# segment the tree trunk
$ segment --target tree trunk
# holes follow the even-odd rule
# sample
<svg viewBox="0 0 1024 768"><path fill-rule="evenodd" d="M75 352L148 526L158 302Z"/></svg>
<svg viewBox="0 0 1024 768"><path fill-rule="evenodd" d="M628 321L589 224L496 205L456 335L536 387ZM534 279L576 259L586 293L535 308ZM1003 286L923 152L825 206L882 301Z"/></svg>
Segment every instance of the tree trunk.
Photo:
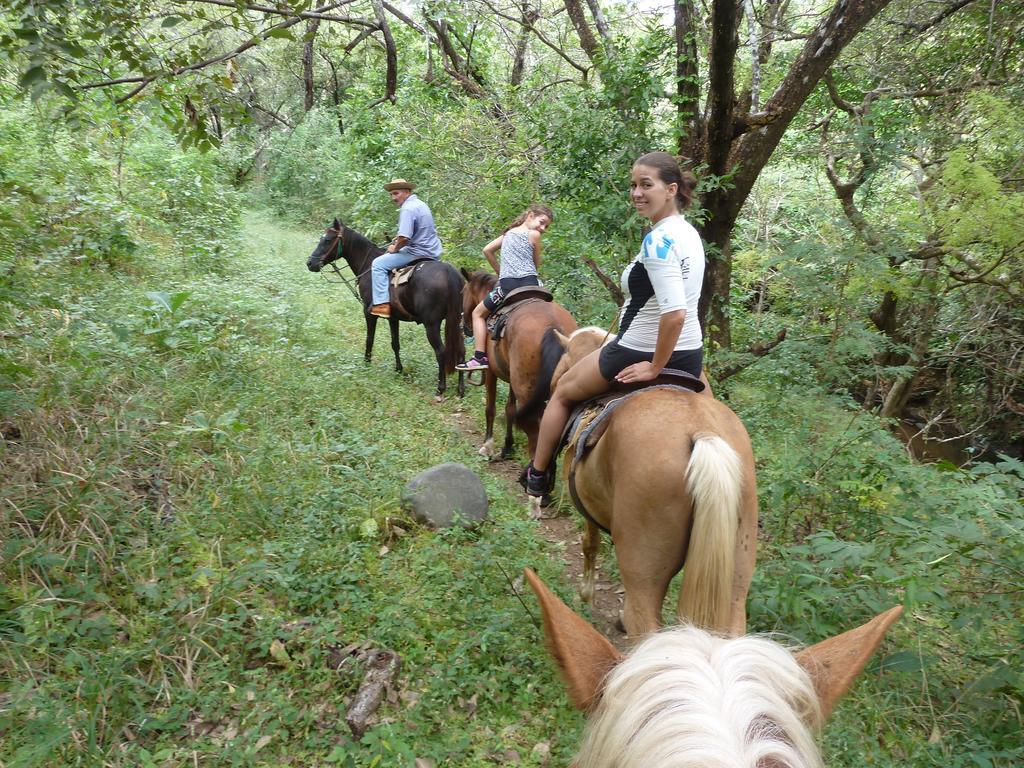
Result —
<svg viewBox="0 0 1024 768"><path fill-rule="evenodd" d="M522 26L516 41L513 65L510 80L510 85L517 86L521 84L525 70L525 60L531 28L539 16L537 11L529 6L528 2L524 1L521 7L522 15Z"/></svg>
<svg viewBox="0 0 1024 768"><path fill-rule="evenodd" d="M580 41L580 46L589 59L593 61L598 51L598 44L589 26L585 16L583 7L578 0L563 0L566 10Z"/></svg>
<svg viewBox="0 0 1024 768"><path fill-rule="evenodd" d="M394 102L396 97L397 87L397 49L385 14L382 0L371 0L376 19L382 34L385 46L386 64L385 93L382 100Z"/></svg>
<svg viewBox="0 0 1024 768"><path fill-rule="evenodd" d="M710 329L712 343L725 347L731 344L728 307L731 278L731 233L737 218L758 176L770 158L792 120L842 50L890 0L839 0L810 36L781 83L766 103L762 113L736 121L733 69L738 41L738 16L736 0L716 0L713 7L711 49L709 60L709 86L704 133L707 138L705 161L711 174L718 176L730 175L730 185L716 187L705 194L703 202L710 218L700 231L716 253L709 259L700 308L701 325Z"/></svg>
<svg viewBox="0 0 1024 768"><path fill-rule="evenodd" d="M699 96L699 77L696 38L696 18L693 0L676 0L674 8L674 23L676 54L676 69L677 115L679 131L678 148L679 154L692 160L696 155L700 141Z"/></svg>
<svg viewBox="0 0 1024 768"><path fill-rule="evenodd" d="M307 22L306 39L304 43L302 57L304 92L304 108L306 112L310 111L314 104L314 77L313 62L315 38L321 19L312 19Z"/></svg>
<svg viewBox="0 0 1024 768"><path fill-rule="evenodd" d="M940 304L935 276L937 260L929 258L923 266L925 273L923 279L927 288L927 296L921 301L915 302L917 320L911 352L906 364L912 371L897 377L890 388L881 408L880 416L884 418L899 418L913 393L913 384L921 368L926 362L929 347L934 331Z"/></svg>

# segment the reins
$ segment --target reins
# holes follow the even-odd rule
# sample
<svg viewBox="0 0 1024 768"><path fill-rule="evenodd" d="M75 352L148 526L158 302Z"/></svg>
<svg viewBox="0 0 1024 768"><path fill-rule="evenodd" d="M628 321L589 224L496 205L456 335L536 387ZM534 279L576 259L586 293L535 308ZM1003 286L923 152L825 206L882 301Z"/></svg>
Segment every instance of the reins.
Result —
<svg viewBox="0 0 1024 768"><path fill-rule="evenodd" d="M347 260L344 259L342 251L345 228L343 227L338 230L332 228L328 228L327 232L336 232L337 236L337 253L335 259L328 263L328 264L340 280L333 280L321 269L320 273L322 278L331 283L336 283L341 282L345 284L358 302L364 303L358 292L358 281L361 277L369 272L372 266L360 273L356 274ZM343 261L343 266L347 266L354 274L355 285L342 273L337 264L338 261ZM334 244L327 249L328 254L334 248Z"/></svg>

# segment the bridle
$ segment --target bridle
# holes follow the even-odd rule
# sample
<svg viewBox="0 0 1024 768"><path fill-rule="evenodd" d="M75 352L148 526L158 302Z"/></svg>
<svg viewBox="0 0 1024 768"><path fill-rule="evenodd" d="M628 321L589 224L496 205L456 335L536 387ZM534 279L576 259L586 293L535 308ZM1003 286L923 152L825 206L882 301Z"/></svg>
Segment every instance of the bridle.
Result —
<svg viewBox="0 0 1024 768"><path fill-rule="evenodd" d="M346 228L340 225L337 229L330 227L325 232L335 234L336 238L325 251L325 255L330 253L336 247L337 252L335 258L327 264L348 288L356 300L362 303L362 299L359 295L357 286L359 278L368 273L370 268L359 274L355 274L347 260L343 259L344 236ZM356 286L346 278L337 265L339 261L353 272ZM328 277L323 271L323 257L321 257L321 277L330 282L339 282Z"/></svg>

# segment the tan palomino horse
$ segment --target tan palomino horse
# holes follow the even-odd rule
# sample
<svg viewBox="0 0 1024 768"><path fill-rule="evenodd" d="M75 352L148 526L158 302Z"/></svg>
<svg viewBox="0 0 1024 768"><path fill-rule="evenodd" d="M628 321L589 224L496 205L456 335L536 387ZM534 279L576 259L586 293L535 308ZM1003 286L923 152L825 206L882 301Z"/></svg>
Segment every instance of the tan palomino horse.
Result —
<svg viewBox="0 0 1024 768"><path fill-rule="evenodd" d="M623 625L630 636L644 635L661 627L661 607L672 578L686 565L677 610L677 619L714 631L738 636L746 632L746 598L755 563L758 509L753 455L747 431L732 410L706 392L699 394L674 388L656 388L634 394L616 409L603 436L575 468L575 488L588 516L583 542L584 568L581 596L588 601L593 598L596 560L602 528L611 534L624 589ZM585 328L559 340L567 350L553 376L555 382L568 367L601 345L607 334L601 329ZM567 478L574 462L575 449L569 446L562 465Z"/></svg>
<svg viewBox="0 0 1024 768"><path fill-rule="evenodd" d="M576 330L577 324L568 311L555 302L533 301L510 313L501 339L497 343L488 337L486 351L490 365L485 374L486 402L485 406L486 426L485 442L480 451L481 455L494 456L493 433L497 379L510 384L510 395L506 407L506 435L501 457L509 458L513 445L512 423L517 424L527 436L529 458L533 458L540 416L550 392L551 377L564 351L551 330L567 334ZM463 268L462 273L467 281L463 289L463 323L498 281L494 274L484 271L470 273Z"/></svg>
<svg viewBox="0 0 1024 768"><path fill-rule="evenodd" d="M870 658L903 608L896 606L858 628L823 641L795 654L769 639L748 636L726 639L689 626L652 634L624 657L598 632L563 603L528 568L525 575L540 601L548 647L558 664L573 704L588 713L588 724L574 768L820 768L822 762L814 734Z"/></svg>

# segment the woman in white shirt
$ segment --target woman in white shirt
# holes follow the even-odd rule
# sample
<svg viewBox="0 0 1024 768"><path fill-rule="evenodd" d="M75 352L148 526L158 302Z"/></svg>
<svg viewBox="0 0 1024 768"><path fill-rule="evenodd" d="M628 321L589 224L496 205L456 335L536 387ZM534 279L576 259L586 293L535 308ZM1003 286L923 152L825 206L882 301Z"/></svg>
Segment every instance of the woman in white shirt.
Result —
<svg viewBox="0 0 1024 768"><path fill-rule="evenodd" d="M627 296L620 313L618 336L577 363L561 377L542 417L535 455L524 476L526 490L530 496L543 496L552 488L553 474L549 470L553 454L574 404L608 391L612 380L627 384L655 379L665 367L684 370L698 378L702 370L702 335L697 312L706 259L698 232L679 214L691 204L697 180L689 173L684 174L673 156L663 152L651 152L637 159L631 171L630 199L639 214L652 222L652 229L644 239L638 254L622 274L622 287Z"/></svg>

